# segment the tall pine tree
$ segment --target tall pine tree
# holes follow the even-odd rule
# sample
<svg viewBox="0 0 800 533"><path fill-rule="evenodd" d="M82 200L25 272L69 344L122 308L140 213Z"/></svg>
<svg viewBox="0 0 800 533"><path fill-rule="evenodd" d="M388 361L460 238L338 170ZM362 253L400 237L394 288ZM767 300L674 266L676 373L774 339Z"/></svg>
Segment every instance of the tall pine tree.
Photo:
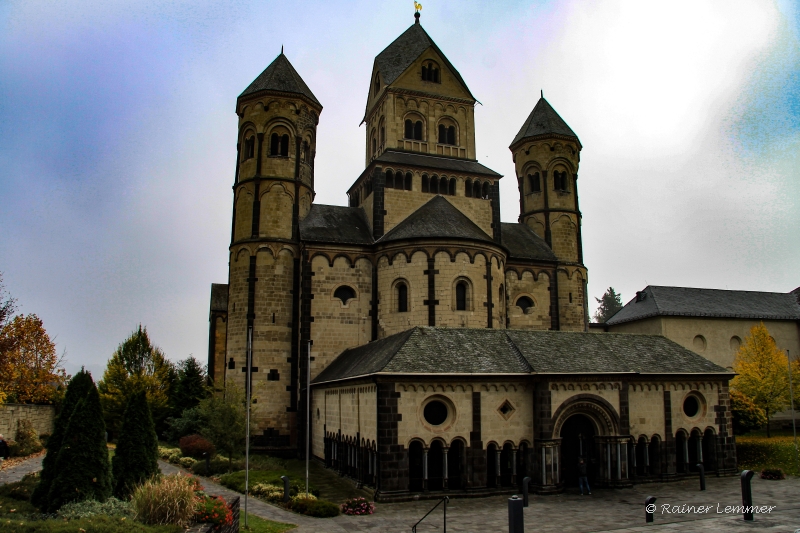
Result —
<svg viewBox="0 0 800 533"><path fill-rule="evenodd" d="M64 504L74 501L92 500L103 502L112 494L112 483L108 449L105 440L105 425L98 392L93 381L86 397L78 404L68 424L55 465L56 476L53 480L48 494L46 512L55 512Z"/></svg>
<svg viewBox="0 0 800 533"><path fill-rule="evenodd" d="M70 420L77 406L88 394L89 389L93 387L93 381L90 374L82 369L69 382L60 411L54 422L53 432L47 443L47 453L43 461L39 483L32 494L31 501L37 507L45 510L48 506L47 498L53 480L56 476L56 461Z"/></svg>
<svg viewBox="0 0 800 533"><path fill-rule="evenodd" d="M208 394L208 389L206 383L206 374L202 365L193 357L189 358L178 363L178 374L173 399L174 417L181 417L184 411L196 407Z"/></svg>
<svg viewBox="0 0 800 533"><path fill-rule="evenodd" d="M158 473L159 469L157 461L158 444L153 421L147 401L145 392L141 391L131 397L124 414L118 444L112 462L114 485L113 494L120 499L127 499L136 486Z"/></svg>

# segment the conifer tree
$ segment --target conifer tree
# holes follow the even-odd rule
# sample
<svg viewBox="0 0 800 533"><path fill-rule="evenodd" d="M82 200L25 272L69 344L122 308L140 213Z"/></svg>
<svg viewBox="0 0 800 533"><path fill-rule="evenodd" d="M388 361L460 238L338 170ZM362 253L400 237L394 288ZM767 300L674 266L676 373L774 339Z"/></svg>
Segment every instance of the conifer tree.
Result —
<svg viewBox="0 0 800 533"><path fill-rule="evenodd" d="M206 375L203 367L194 357L191 357L178 363L177 374L177 381L172 401L174 410L173 416L177 417L181 417L184 411L195 407L204 399L207 397Z"/></svg>
<svg viewBox="0 0 800 533"><path fill-rule="evenodd" d="M616 292L613 287L609 287L601 298L595 298L598 304L599 304L594 316L595 320L599 323L603 323L607 321L623 307L621 300L621 295Z"/></svg>
<svg viewBox="0 0 800 533"><path fill-rule="evenodd" d="M108 452L105 437L105 425L97 388L92 383L86 396L77 406L68 424L56 462L56 474L49 491L46 512L55 512L64 504L74 501L92 500L103 502L111 495L112 483Z"/></svg>
<svg viewBox="0 0 800 533"><path fill-rule="evenodd" d="M61 409L54 422L54 428L51 436L47 442L47 453L43 461L39 484L32 493L31 502L37 507L43 509L47 508L47 497L53 480L56 476L56 462L69 421L77 406L86 396L93 385L91 375L82 369L70 381L65 394Z"/></svg>
<svg viewBox="0 0 800 533"><path fill-rule="evenodd" d="M112 460L112 467L114 482L113 495L120 499L127 499L136 486L158 473L159 469L157 461L158 449L158 444L153 421L147 401L145 392L141 391L131 397L124 414L116 452Z"/></svg>

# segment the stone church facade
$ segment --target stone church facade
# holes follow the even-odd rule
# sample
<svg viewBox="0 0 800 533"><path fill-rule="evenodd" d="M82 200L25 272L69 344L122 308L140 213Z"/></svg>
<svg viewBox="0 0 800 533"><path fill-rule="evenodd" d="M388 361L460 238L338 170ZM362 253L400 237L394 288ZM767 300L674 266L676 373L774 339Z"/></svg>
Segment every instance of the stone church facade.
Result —
<svg viewBox="0 0 800 533"><path fill-rule="evenodd" d="M668 479L687 474L698 461L722 475L736 468L727 388L730 372L657 335L587 334L586 268L583 263L578 185L580 139L542 96L510 144L520 196L519 223L500 222L499 174L476 161L474 97L459 73L418 22L414 24L374 59L363 122L366 126L365 169L349 186L347 208L314 203L316 129L323 107L282 52L237 99L236 110L239 119L228 284L212 284L209 344L209 371L216 383L246 387L246 368L250 365L256 447L275 452L304 453L306 414L310 414L312 456L374 488L383 500L441 491L477 494L514 488L528 475L539 492L556 492L574 481L578 455L589 459L592 482L610 486L628 485L635 479ZM304 401L311 386L311 405Z"/></svg>

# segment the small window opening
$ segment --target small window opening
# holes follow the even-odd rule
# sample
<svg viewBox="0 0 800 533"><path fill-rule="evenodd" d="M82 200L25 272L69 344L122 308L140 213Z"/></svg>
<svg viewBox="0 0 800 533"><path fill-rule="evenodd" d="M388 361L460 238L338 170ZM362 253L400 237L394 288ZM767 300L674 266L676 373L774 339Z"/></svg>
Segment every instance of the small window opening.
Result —
<svg viewBox="0 0 800 533"><path fill-rule="evenodd" d="M407 300L408 296L408 289L405 283L399 283L397 286L397 290L398 312L408 312L408 304Z"/></svg>
<svg viewBox="0 0 800 533"><path fill-rule="evenodd" d="M386 188L393 188L394 186L394 174L392 170L387 170L386 173Z"/></svg>
<svg viewBox="0 0 800 533"><path fill-rule="evenodd" d="M465 183L465 196L468 197L472 197L472 181L468 179L467 179Z"/></svg>
<svg viewBox="0 0 800 533"><path fill-rule="evenodd" d="M405 179L405 190L410 191L412 190L412 175L410 172L406 174Z"/></svg>
<svg viewBox="0 0 800 533"><path fill-rule="evenodd" d="M280 154L280 136L276 133L272 133L270 140L270 155L276 156Z"/></svg>
<svg viewBox="0 0 800 533"><path fill-rule="evenodd" d="M447 142L447 138L446 127L442 124L441 123L438 127L438 141L440 144L444 144Z"/></svg>
<svg viewBox="0 0 800 533"><path fill-rule="evenodd" d="M425 193L429 192L429 180L428 176L423 174L422 179L422 192L426 192Z"/></svg>
<svg viewBox="0 0 800 533"><path fill-rule="evenodd" d="M449 192L448 190L449 195L454 196L455 196L456 192L456 182L455 178L451 178L449 182Z"/></svg>
<svg viewBox="0 0 800 533"><path fill-rule="evenodd" d="M280 143L281 144L280 151L280 155L284 157L288 157L289 143L289 135L285 134L281 136Z"/></svg>
<svg viewBox="0 0 800 533"><path fill-rule="evenodd" d="M422 125L423 127L422 121L416 121L414 125L414 139L417 140L422 140L423 136L422 131Z"/></svg>
<svg viewBox="0 0 800 533"><path fill-rule="evenodd" d="M569 302L572 303L573 303L573 299L571 291L569 294Z"/></svg>
<svg viewBox="0 0 800 533"><path fill-rule="evenodd" d="M465 281L459 281L456 286L456 310L463 311L467 310L467 285Z"/></svg>
<svg viewBox="0 0 800 533"><path fill-rule="evenodd" d="M481 198L481 186L480 182L476 180L473 184L473 197L476 198Z"/></svg>
<svg viewBox="0 0 800 533"><path fill-rule="evenodd" d="M374 83L374 95L377 95L381 87L380 80L379 76L376 73L376 77Z"/></svg>
<svg viewBox="0 0 800 533"><path fill-rule="evenodd" d="M354 289L348 286L340 286L334 293L334 298L340 299L345 306L349 300L355 298L356 296Z"/></svg>
<svg viewBox="0 0 800 533"><path fill-rule="evenodd" d="M434 194L438 194L439 192L439 181L438 177L434 175L431 179L430 184L430 192Z"/></svg>
<svg viewBox="0 0 800 533"><path fill-rule="evenodd" d="M447 144L451 145L455 145L456 144L455 137L455 127L450 125L447 129L446 140L447 140Z"/></svg>
<svg viewBox="0 0 800 533"><path fill-rule="evenodd" d="M485 199L489 199L489 184L488 182L484 182L482 189L482 198Z"/></svg>
<svg viewBox="0 0 800 533"><path fill-rule="evenodd" d="M411 120L407 119L404 124L405 124L404 137L407 139L413 139L414 135L414 128L413 123Z"/></svg>
<svg viewBox="0 0 800 533"><path fill-rule="evenodd" d="M530 183L530 190L536 193L541 192L541 185L540 176L538 172L537 172L532 175L527 175Z"/></svg>
<svg viewBox="0 0 800 533"><path fill-rule="evenodd" d="M534 307L534 303L531 297L523 296L517 299L516 306L521 308L524 314L528 314L532 311Z"/></svg>
<svg viewBox="0 0 800 533"><path fill-rule="evenodd" d="M244 159L249 159L254 157L255 143L255 136L250 136L245 140Z"/></svg>

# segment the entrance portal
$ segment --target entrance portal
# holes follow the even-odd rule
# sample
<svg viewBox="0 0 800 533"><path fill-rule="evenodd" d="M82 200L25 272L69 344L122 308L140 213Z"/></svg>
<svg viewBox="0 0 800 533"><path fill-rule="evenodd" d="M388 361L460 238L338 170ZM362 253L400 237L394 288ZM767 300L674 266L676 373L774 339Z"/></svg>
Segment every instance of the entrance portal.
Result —
<svg viewBox="0 0 800 533"><path fill-rule="evenodd" d="M590 485L594 483L594 472L596 463L594 439L595 433L595 425L586 415L576 414L568 418L563 425L560 432L561 442L561 463L562 481L568 486L578 486L578 466L579 458L583 457L586 464Z"/></svg>

